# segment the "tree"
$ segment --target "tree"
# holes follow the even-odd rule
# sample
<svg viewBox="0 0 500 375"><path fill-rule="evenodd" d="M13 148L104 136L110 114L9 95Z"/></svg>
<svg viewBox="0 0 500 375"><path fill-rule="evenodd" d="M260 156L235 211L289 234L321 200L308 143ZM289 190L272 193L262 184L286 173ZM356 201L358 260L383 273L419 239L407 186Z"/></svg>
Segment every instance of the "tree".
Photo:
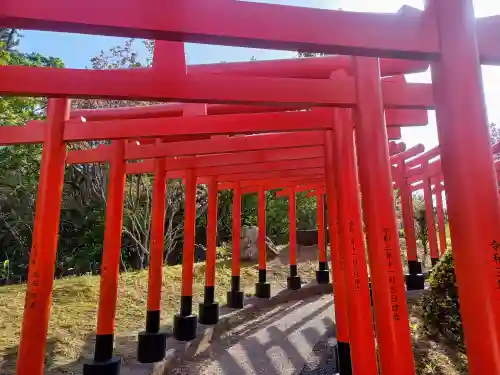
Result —
<svg viewBox="0 0 500 375"><path fill-rule="evenodd" d="M152 189L152 176L148 175L127 176L123 229L122 263L123 267L130 266L134 268L141 268L147 266L149 259L148 245L150 232ZM167 190L167 209L165 229L165 257L172 253L172 258L179 259L183 243L183 217L184 187L180 180L169 180ZM154 41L144 41L149 54L142 60L136 50L135 39L129 39L122 45L115 46L107 51L101 51L99 55L91 59L91 69L130 69L151 66L154 47ZM112 108L128 106L145 106L153 103L130 100L115 100L85 99L75 101L75 107L82 108ZM202 215L206 210L207 191L205 186L198 186L197 193L197 214L198 226L203 224ZM82 142L77 146L81 149L95 147L101 142ZM103 207L105 204L105 185L100 200ZM103 165L98 167L104 171L108 168Z"/></svg>
<svg viewBox="0 0 500 375"><path fill-rule="evenodd" d="M124 69L141 68L150 66L152 62L152 57L154 45L152 41L145 42L148 51L148 55L142 63L136 50L136 44L134 39L128 39L121 45L114 46L107 51L102 51L90 60L91 64L89 69L97 70L118 69ZM73 106L77 108L89 109L106 108L115 108L129 106L144 106L152 103L133 100L119 100L97 99L83 99L73 101Z"/></svg>
<svg viewBox="0 0 500 375"><path fill-rule="evenodd" d="M4 49L5 50L10 51L16 48L19 44L19 43L21 36L17 29L4 28L0 28L0 50Z"/></svg>
<svg viewBox="0 0 500 375"><path fill-rule="evenodd" d="M495 123L491 123L489 124L490 138L490 143L493 145L499 142L500 142L500 130L496 124ZM494 156L494 160L496 161L500 160L500 156L499 154L495 154Z"/></svg>
<svg viewBox="0 0 500 375"><path fill-rule="evenodd" d="M313 57L326 56L329 54L323 53L318 53L308 52L298 51L298 57L302 58L305 57Z"/></svg>
<svg viewBox="0 0 500 375"><path fill-rule="evenodd" d="M5 97L0 97L0 126L11 125L20 125L35 119L42 119L45 114L47 100L43 98L21 97L7 96ZM0 61L5 65L14 65L40 67L50 67L61 68L65 66L61 59L54 57L46 57L36 53L22 53L15 51L5 51L0 56Z"/></svg>
<svg viewBox="0 0 500 375"><path fill-rule="evenodd" d="M414 215L415 221L415 228L416 232L417 240L419 240L424 251L426 257L428 253L428 231L426 215L426 211L425 204L423 196L417 194L413 196Z"/></svg>
<svg viewBox="0 0 500 375"><path fill-rule="evenodd" d="M0 148L0 201L0 245L3 251L3 257L2 262L7 261L9 265L9 272L2 276L9 281L13 275L15 280L22 279L26 273L33 228L33 215L39 174L41 151L41 145L21 145L13 147L6 147ZM45 114L46 98L8 97L0 97L0 126L13 126L20 125L35 119L42 119ZM0 29L0 65L14 65L48 67L64 67L63 61L58 58L52 57L46 57L36 53L23 54L16 50L20 36L16 29Z"/></svg>
<svg viewBox="0 0 500 375"><path fill-rule="evenodd" d="M102 255L109 168L107 164L67 165L64 178L56 269L56 277L72 274L99 273ZM2 268L2 277L9 282L22 280L26 278L31 244L42 145L23 145L0 148L0 244L4 256L0 261L9 266ZM125 197L121 259L121 270L138 269L148 266L153 176L149 175L127 176ZM185 190L181 180L168 180L165 231L165 257L175 264L181 259L183 243ZM90 69L101 69L140 68L151 65L154 44L150 41L144 42L149 54L144 58L137 53L134 40L127 40L124 44L110 49L91 59ZM44 118L47 101L41 98L0 97L0 126L12 126L21 125L32 120ZM64 67L60 58L43 56L36 53L22 54L16 48L20 36L16 31L0 29L0 64L54 67ZM267 205L267 232L274 237L279 237L288 232L288 207L286 199L276 199L273 190L266 193ZM219 241L226 241L231 238L232 226L232 191L219 192ZM198 244L205 244L207 200L207 186L198 185L196 208L196 239ZM315 200L302 193L297 195L297 215L300 228L315 228ZM80 108L102 108L145 105L150 103L137 101L86 99L73 101L73 106ZM257 195L245 195L243 199L242 224L257 225ZM82 150L96 147L105 142L76 142L68 145L68 150Z"/></svg>
<svg viewBox="0 0 500 375"><path fill-rule="evenodd" d="M490 135L491 141L490 139L491 144L494 144L500 142L500 130L496 124L494 123L490 123L489 126L490 131Z"/></svg>

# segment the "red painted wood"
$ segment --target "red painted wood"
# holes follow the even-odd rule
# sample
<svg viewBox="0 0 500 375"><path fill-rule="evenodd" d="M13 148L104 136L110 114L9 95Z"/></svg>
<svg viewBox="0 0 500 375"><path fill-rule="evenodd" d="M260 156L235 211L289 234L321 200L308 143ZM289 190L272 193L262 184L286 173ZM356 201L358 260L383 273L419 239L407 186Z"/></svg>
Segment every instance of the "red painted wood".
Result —
<svg viewBox="0 0 500 375"><path fill-rule="evenodd" d="M74 110L71 114L71 118L76 119L83 117L88 121L95 121L125 119L137 119L167 117L178 117L182 116L184 109L184 104L159 104L141 107L106 108L102 109L82 109ZM211 104L207 106L207 115L223 115L247 113L281 112L286 111L311 108L308 106L266 106ZM413 110L387 109L385 112L387 126L422 126L428 123L427 110Z"/></svg>
<svg viewBox="0 0 500 375"><path fill-rule="evenodd" d="M269 179L293 177L304 177L308 176L313 177L324 176L324 168L313 168L309 169L287 170L281 170L265 172L250 173L246 173L226 175L222 175L218 176L218 182L230 182L239 181L256 180L263 181L261 180Z"/></svg>
<svg viewBox="0 0 500 375"><path fill-rule="evenodd" d="M391 156L390 159L391 164L398 164L402 162L402 161L415 156L422 153L425 150L425 146L422 144L418 144L404 151Z"/></svg>
<svg viewBox="0 0 500 375"><path fill-rule="evenodd" d="M169 118L120 120L111 120L85 123L68 121L65 128L65 141L73 141L109 139L133 139L143 137L159 137L176 135L197 134L212 135L254 133L318 130L329 127L329 111L320 109L309 111L288 112L276 113L242 114L223 116L200 116Z"/></svg>
<svg viewBox="0 0 500 375"><path fill-rule="evenodd" d="M464 338L467 349L469 375L495 374L500 373L500 323L498 319L500 308L500 290L499 263L500 219L498 185L492 156L482 80L473 5L473 0L430 0L427 5L433 9L439 24L441 55L439 63L433 64L431 70L436 96L440 105L436 112L438 136L440 143L443 178L446 184L447 203L457 287L460 292L460 312L464 329Z"/></svg>
<svg viewBox="0 0 500 375"><path fill-rule="evenodd" d="M213 75L193 75L179 76L157 75L144 69L90 70L46 68L36 68L20 66L0 66L1 94L6 95L12 94L21 95L58 97L62 96L77 97L90 97L160 101L179 101L188 102L279 105L297 105L338 106L351 107L355 104L354 83L352 77L344 77L335 81L336 85L332 85L330 80L293 79L262 77L248 77ZM426 109L433 108L432 91L429 84L415 83L410 85L398 82L384 82L384 105L388 108Z"/></svg>
<svg viewBox="0 0 500 375"><path fill-rule="evenodd" d="M440 155L440 150L439 146L436 147L406 161L406 164L407 168L412 168L422 164L424 162Z"/></svg>
<svg viewBox="0 0 500 375"><path fill-rule="evenodd" d="M39 121L38 120L29 122L24 126L0 126L0 146L12 145L19 144L42 143L45 141L45 134L47 126L44 121Z"/></svg>
<svg viewBox="0 0 500 375"><path fill-rule="evenodd" d="M191 168L197 168L220 167L245 164L254 165L283 161L293 161L298 164L297 160L316 158L321 158L323 155L323 147L318 146L316 147L306 147L258 151L243 151L236 154L220 154L203 156L179 158L168 158L168 169L173 170L177 170Z"/></svg>
<svg viewBox="0 0 500 375"><path fill-rule="evenodd" d="M26 288L26 298L18 351L17 374L43 375L43 371L46 353L47 334L49 325L51 301L56 259L62 195L64 180L64 165L65 145L63 141L63 132L64 122L69 118L70 102L66 100L49 100L47 115L47 131L42 154L35 216L31 250L29 254L28 280Z"/></svg>
<svg viewBox="0 0 500 375"><path fill-rule="evenodd" d="M173 77L153 74L145 69L120 70L88 70L26 67L20 66L0 66L1 94L59 97L63 96L76 97L92 97L122 99L133 99L148 101L176 101L202 103L252 104L277 105L287 104L296 105L341 105L352 106L354 102L354 89L351 78L345 78L346 83L331 87L326 80L289 79L283 78L227 76L215 75L190 75Z"/></svg>
<svg viewBox="0 0 500 375"><path fill-rule="evenodd" d="M279 171L298 170L324 167L324 157L319 158L304 159L299 162L296 160L288 160L271 162L250 164L244 164L210 167L196 169L196 174L199 176L206 176L229 175L247 173L253 173L270 171L281 170Z"/></svg>
<svg viewBox="0 0 500 375"><path fill-rule="evenodd" d="M424 25L421 14L375 14L325 10L234 1L210 2L199 0L172 1L167 4L160 0L150 0L147 7L137 0L109 0L104 4L98 0L91 0L77 4L59 0L47 0L39 4L24 0L4 0L2 22L4 27L46 30L141 38L251 47L333 53L347 55L383 55L391 57L420 58L435 55L439 52L436 27L432 20ZM297 19L309 27L297 27ZM254 23L259 19L259 27Z"/></svg>
<svg viewBox="0 0 500 375"><path fill-rule="evenodd" d="M160 157L172 157L228 153L232 153L244 151L256 151L274 149L284 149L288 148L321 146L325 142L321 132L313 131L311 132L302 132L298 138L295 133L272 134L221 138L199 141L190 141L165 144L137 145L128 145L125 155L126 160L143 159L150 159ZM109 150L109 146L102 145L97 148L98 151L88 150L68 153L67 160L67 164L72 164L96 162L102 162L107 160Z"/></svg>
<svg viewBox="0 0 500 375"><path fill-rule="evenodd" d="M344 56L336 55L334 56L326 56L306 58L281 59L262 61L236 62L195 65L188 65L188 74L226 74L247 76L298 78L324 79L328 78L333 70L345 70L348 74L352 75L352 64L349 56ZM389 76L421 72L427 70L428 66L428 62L396 59L389 58L380 60L382 76Z"/></svg>
<svg viewBox="0 0 500 375"><path fill-rule="evenodd" d="M355 57L354 62L357 74L357 89L358 109L355 126L356 149L358 158L359 177L362 196L362 209L365 226L374 304L375 327L378 344L381 375L414 375L415 369L408 319L408 312L395 211L391 171L387 145L387 140L382 103L378 60L370 58Z"/></svg>
<svg viewBox="0 0 500 375"><path fill-rule="evenodd" d="M242 181L240 185L243 185L242 191L246 194L253 193L257 191L258 186L263 185L265 186L266 190L277 189L281 189L285 187L293 187L302 185L307 184L312 184L316 183L320 184L324 184L323 177L288 177L290 178L285 178L267 179L251 181ZM229 189L234 184L230 182L225 183L219 183L219 190ZM276 193L280 193L279 191Z"/></svg>

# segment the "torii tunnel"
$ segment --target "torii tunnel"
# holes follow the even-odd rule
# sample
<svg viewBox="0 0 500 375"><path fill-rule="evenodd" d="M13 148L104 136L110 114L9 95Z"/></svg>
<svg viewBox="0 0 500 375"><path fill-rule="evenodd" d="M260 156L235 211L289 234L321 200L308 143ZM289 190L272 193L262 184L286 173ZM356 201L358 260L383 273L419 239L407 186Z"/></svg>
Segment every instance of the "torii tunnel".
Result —
<svg viewBox="0 0 500 375"><path fill-rule="evenodd" d="M125 180L126 173L154 173L153 206L146 327L139 336L138 359L142 362L158 362L165 356L166 336L160 326L166 179L181 178L185 185L185 224L179 311L173 319L173 335L181 342L194 339L198 323L217 324L220 301L215 301L215 245L218 189L233 189L233 222L232 287L227 293L227 306L240 309L245 302L240 286L240 217L242 193L258 193L258 225L265 232L265 191L279 188L288 199L290 220L290 290L302 286L296 262L295 193L308 190L321 201L326 196L340 373L362 375L415 375L415 368L410 336L406 290L423 288L422 268L416 250L411 201L412 191L423 188L428 215L431 258L435 263L449 240L453 251L470 375L500 374L500 265L500 217L497 178L489 137L480 71L481 64L500 64L500 18L475 19L472 0L427 0L424 12L404 6L397 14L360 13L228 0L206 1L119 0L70 2L63 0L3 0L0 5L0 27L156 39L153 67L102 71L11 66L0 66L0 95L49 97L46 120L30 122L25 126L0 128L0 145L42 143L43 151L25 306L16 371L18 375L43 375L55 264L65 163L110 163L96 342L93 360L84 363L83 374L119 374L121 359L114 355L114 336ZM184 42L324 53L330 56L271 61L185 66ZM197 317L192 308L196 184L209 185L205 295ZM401 127L427 125L427 110L436 110L439 148L425 152L421 146L407 149L391 142L400 139ZM102 110L71 110L71 97L176 102L151 106ZM408 275L403 273L393 191L396 187L401 197L408 261ZM272 290L266 276L265 237L260 235L256 296L268 299ZM317 280L322 283L329 280L325 241L319 243ZM66 152L67 141L111 141L91 150ZM403 74L426 71L431 66L432 84L406 83ZM442 193L445 188L451 238L445 239ZM433 213L433 192L438 212L439 248ZM318 209L318 222L326 220L320 203ZM371 307L369 281L373 298Z"/></svg>

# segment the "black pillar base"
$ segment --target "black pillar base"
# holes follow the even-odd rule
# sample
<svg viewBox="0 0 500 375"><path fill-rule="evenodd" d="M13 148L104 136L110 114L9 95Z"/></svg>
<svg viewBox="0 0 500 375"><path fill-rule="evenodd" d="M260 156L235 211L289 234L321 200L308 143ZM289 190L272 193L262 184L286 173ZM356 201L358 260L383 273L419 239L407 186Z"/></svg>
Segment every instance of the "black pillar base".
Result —
<svg viewBox="0 0 500 375"><path fill-rule="evenodd" d="M196 338L196 335L198 319L196 315L187 315L185 316L177 313L174 317L173 331L173 335L176 340L181 341L190 341Z"/></svg>
<svg viewBox="0 0 500 375"><path fill-rule="evenodd" d="M106 361L98 362L94 360L90 360L84 361L83 366L83 375L119 375L120 373L121 357L113 357Z"/></svg>
<svg viewBox="0 0 500 375"><path fill-rule="evenodd" d="M337 370L340 375L352 375L352 368L350 352L350 344L345 342L337 342Z"/></svg>
<svg viewBox="0 0 500 375"><path fill-rule="evenodd" d="M298 276L289 276L287 279L287 288L290 290L297 290L301 289L301 278Z"/></svg>
<svg viewBox="0 0 500 375"><path fill-rule="evenodd" d="M219 319L219 304L214 302L215 303L199 303L199 323L205 325L214 325L218 323Z"/></svg>
<svg viewBox="0 0 500 375"><path fill-rule="evenodd" d="M166 332L162 331L154 333L144 331L139 333L138 338L138 345L137 356L138 362L143 363L153 363L162 361L164 359L166 351L166 342L168 334Z"/></svg>
<svg viewBox="0 0 500 375"><path fill-rule="evenodd" d="M328 284L329 282L329 271L327 270L317 270L316 273L316 281L320 284Z"/></svg>
<svg viewBox="0 0 500 375"><path fill-rule="evenodd" d="M411 260L408 260L408 273L413 275L422 274L422 266L420 262L416 260L415 261Z"/></svg>
<svg viewBox="0 0 500 375"><path fill-rule="evenodd" d="M259 298L264 298L269 299L271 296L271 287L270 283L264 282L259 282L255 284L255 296Z"/></svg>
<svg viewBox="0 0 500 375"><path fill-rule="evenodd" d="M433 267L439 262L440 258L431 258L431 263Z"/></svg>
<svg viewBox="0 0 500 375"><path fill-rule="evenodd" d="M424 283L425 279L423 274L410 274L405 276L406 282L406 286L408 291L413 290L422 290L425 288Z"/></svg>
<svg viewBox="0 0 500 375"><path fill-rule="evenodd" d="M244 306L244 295L243 291L236 291L232 290L227 292L227 307L235 309L242 309Z"/></svg>

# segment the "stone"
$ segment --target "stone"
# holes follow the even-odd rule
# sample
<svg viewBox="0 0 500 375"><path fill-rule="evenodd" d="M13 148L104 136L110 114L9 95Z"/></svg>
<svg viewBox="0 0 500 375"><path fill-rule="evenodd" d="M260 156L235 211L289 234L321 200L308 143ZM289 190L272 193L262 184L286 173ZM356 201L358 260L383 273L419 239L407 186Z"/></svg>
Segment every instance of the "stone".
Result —
<svg viewBox="0 0 500 375"><path fill-rule="evenodd" d="M297 244L303 246L310 246L317 245L318 243L318 230L314 229L310 229L308 230L297 230Z"/></svg>
<svg viewBox="0 0 500 375"><path fill-rule="evenodd" d="M245 226L242 231L241 246L241 259L248 261L258 261L258 241L259 231L258 227L252 226ZM270 238L266 237L266 247L267 259L270 260L276 258L279 253L278 252L276 246Z"/></svg>

